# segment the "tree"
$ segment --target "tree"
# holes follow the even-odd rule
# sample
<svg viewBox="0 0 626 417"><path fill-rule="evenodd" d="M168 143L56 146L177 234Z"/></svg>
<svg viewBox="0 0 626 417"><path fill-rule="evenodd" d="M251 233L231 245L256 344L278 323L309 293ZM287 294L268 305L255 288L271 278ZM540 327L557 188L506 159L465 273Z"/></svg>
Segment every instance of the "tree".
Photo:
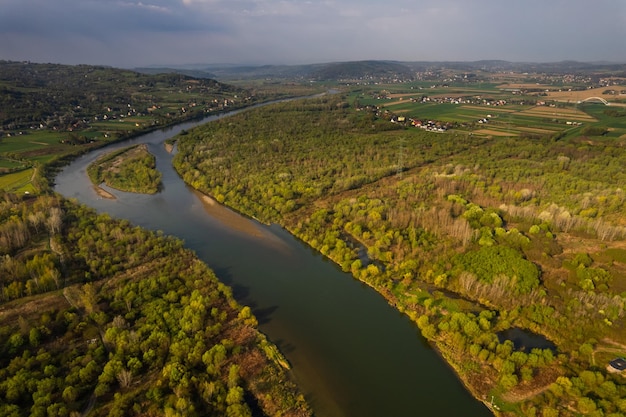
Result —
<svg viewBox="0 0 626 417"><path fill-rule="evenodd" d="M63 390L62 395L63 400L68 403L73 403L78 397L79 392L76 388L70 385Z"/></svg>
<svg viewBox="0 0 626 417"><path fill-rule="evenodd" d="M51 207L49 211L49 216L47 222L48 229L50 234L54 235L60 232L63 221L63 214L62 210L58 207Z"/></svg>
<svg viewBox="0 0 626 417"><path fill-rule="evenodd" d="M596 411L597 407L595 402L590 398L586 397L582 397L578 399L578 402L577 407L579 411L585 415L588 415Z"/></svg>

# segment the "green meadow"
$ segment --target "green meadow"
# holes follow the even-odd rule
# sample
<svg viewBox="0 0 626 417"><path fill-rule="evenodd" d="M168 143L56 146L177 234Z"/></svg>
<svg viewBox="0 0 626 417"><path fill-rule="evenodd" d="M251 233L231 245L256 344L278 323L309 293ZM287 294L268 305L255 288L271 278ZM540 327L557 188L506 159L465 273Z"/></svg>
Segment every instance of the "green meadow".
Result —
<svg viewBox="0 0 626 417"><path fill-rule="evenodd" d="M34 167L4 175L0 175L0 189L11 192L14 192L18 194L29 193L33 193L36 191L31 182L35 171Z"/></svg>

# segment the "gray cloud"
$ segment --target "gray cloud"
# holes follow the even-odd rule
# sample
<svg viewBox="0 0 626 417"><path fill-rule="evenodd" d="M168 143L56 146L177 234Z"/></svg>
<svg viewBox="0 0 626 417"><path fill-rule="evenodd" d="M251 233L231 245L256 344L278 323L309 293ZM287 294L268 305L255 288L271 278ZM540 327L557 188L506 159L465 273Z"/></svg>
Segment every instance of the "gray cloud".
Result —
<svg viewBox="0 0 626 417"><path fill-rule="evenodd" d="M626 4L623 0L527 0L523 2L508 0L326 0L0 0L0 58L51 62L104 64L118 66L204 62L263 63L298 63L361 59L430 60L458 60L503 59L518 61L599 60L626 62Z"/></svg>

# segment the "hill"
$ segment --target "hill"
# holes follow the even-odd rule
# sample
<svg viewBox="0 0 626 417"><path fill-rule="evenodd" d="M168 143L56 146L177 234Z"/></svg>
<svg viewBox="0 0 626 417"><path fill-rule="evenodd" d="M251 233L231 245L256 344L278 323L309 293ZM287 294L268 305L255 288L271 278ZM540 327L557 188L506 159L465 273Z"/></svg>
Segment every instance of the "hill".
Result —
<svg viewBox="0 0 626 417"><path fill-rule="evenodd" d="M151 75L173 73L180 74L195 78L215 79L216 75L210 72L198 69L184 68L155 67L138 67L133 69L134 71L145 74L153 74Z"/></svg>
<svg viewBox="0 0 626 417"><path fill-rule="evenodd" d="M414 77L410 68L400 63L385 61L357 61L355 62L333 63L327 64L320 68L311 72L311 78L318 80L359 80L363 79L390 80L401 80L406 81L410 80Z"/></svg>
<svg viewBox="0 0 626 417"><path fill-rule="evenodd" d="M338 62L298 65L266 65L258 66L250 65L246 66L228 65L208 65L202 70L214 74L216 78L224 81L274 79L272 80L328 81L368 79L379 79L388 80L399 79L408 80L412 78L411 69L402 63L371 60L369 61ZM185 69L177 69L177 73L184 73ZM187 69L191 71L199 71L196 69Z"/></svg>
<svg viewBox="0 0 626 417"><path fill-rule="evenodd" d="M163 74L149 75L127 70L99 66L79 65L42 64L0 61L0 125L3 131L44 128L61 130L74 129L94 121L94 117L102 118L106 115L120 117L151 115L155 120L171 117L173 112L181 117L181 108L188 108L190 113L209 108L212 102L231 98L235 95L246 96L246 90L209 79L198 79L182 74Z"/></svg>
<svg viewBox="0 0 626 417"><path fill-rule="evenodd" d="M261 101L284 96L285 92L242 88L205 78L199 79L187 75L171 73L150 75L128 70L100 66L45 64L22 62L0 61L0 173L5 174L0 180L0 186L6 190L33 193L45 186L43 176L55 162L72 155L144 132L175 123L249 105Z"/></svg>
<svg viewBox="0 0 626 417"><path fill-rule="evenodd" d="M396 61L368 60L366 61L334 62L297 65L257 65L199 64L164 69L137 69L141 72L173 72L184 74L204 76L209 73L215 78L223 81L246 80L287 80L296 81L320 80L329 81L370 79L381 79L386 81L397 80L409 81L415 78L417 72L426 72L434 70L475 71L499 72L500 71L533 72L589 74L626 74L626 63L564 61L549 63L515 62L500 60L456 61Z"/></svg>

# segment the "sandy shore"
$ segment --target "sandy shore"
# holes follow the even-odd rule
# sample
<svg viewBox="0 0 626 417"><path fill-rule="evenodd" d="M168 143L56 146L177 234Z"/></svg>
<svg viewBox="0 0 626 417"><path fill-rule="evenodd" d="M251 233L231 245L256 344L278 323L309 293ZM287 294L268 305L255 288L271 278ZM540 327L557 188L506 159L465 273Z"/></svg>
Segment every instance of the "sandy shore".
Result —
<svg viewBox="0 0 626 417"><path fill-rule="evenodd" d="M115 200L116 199L115 195L114 195L109 192L98 186L94 186L94 188L96 192L99 196L103 198Z"/></svg>
<svg viewBox="0 0 626 417"><path fill-rule="evenodd" d="M246 217L221 204L213 198L196 190L192 191L200 198L204 210L211 216L230 229L237 232L256 239L260 239L264 240L266 244L282 251L289 251L289 246L280 238L268 230L262 225L254 220Z"/></svg>
<svg viewBox="0 0 626 417"><path fill-rule="evenodd" d="M211 197L197 191L196 192L200 198L206 211L212 216L220 220L224 224L233 229L251 236L259 237L263 237L264 233L257 225L250 220L232 211L219 203Z"/></svg>

